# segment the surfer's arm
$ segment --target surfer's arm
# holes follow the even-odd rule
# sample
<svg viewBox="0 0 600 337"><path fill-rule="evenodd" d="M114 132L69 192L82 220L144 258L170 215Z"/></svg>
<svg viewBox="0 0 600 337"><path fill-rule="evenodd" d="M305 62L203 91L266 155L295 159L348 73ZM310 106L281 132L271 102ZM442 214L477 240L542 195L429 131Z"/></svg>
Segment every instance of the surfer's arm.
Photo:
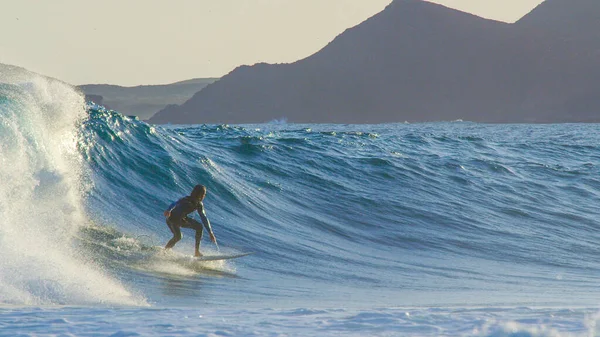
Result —
<svg viewBox="0 0 600 337"><path fill-rule="evenodd" d="M171 213L171 212L176 206L178 202L179 201L175 201L164 211L164 215L165 217L169 217Z"/></svg>
<svg viewBox="0 0 600 337"><path fill-rule="evenodd" d="M197 212L201 219L204 226L209 233L212 242L216 242L216 238L215 237L209 220L206 215L203 205L202 206L198 208Z"/></svg>

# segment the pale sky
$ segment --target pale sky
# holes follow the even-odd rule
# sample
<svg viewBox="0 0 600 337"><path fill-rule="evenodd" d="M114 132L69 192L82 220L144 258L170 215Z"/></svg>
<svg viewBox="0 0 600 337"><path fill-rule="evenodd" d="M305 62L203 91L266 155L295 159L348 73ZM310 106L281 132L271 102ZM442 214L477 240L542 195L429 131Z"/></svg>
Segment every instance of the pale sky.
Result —
<svg viewBox="0 0 600 337"><path fill-rule="evenodd" d="M240 65L260 62L275 63L289 63L306 57L318 51L347 28L354 26L381 11L392 0L94 0L0 0L0 63L15 65L74 84L101 83L128 85L169 83L199 77L221 77ZM431 0L437 3L488 18L514 23L543 0Z"/></svg>

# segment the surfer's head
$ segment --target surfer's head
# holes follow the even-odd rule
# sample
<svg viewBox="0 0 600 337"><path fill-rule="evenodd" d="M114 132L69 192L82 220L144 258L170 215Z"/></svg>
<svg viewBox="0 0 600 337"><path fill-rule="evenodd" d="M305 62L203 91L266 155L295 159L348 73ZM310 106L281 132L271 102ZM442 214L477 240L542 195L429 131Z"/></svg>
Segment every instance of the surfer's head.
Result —
<svg viewBox="0 0 600 337"><path fill-rule="evenodd" d="M190 195L191 197L200 200L198 201L202 201L204 198L206 194L207 189L206 188L204 185L196 185Z"/></svg>

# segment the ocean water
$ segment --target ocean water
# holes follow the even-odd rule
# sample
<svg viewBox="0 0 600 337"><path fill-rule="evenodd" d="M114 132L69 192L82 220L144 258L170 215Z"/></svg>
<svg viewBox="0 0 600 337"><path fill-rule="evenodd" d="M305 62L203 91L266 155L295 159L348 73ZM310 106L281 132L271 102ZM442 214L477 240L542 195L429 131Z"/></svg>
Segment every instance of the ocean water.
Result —
<svg viewBox="0 0 600 337"><path fill-rule="evenodd" d="M67 84L12 67L0 66L0 336L564 336L599 336L600 274L600 128L593 124L529 125L491 125L466 122L411 124L353 125L306 125L277 122L253 125L155 126L84 101L83 96ZM186 194L198 183L208 186L205 208L218 240L218 248L205 237L201 250L207 255L253 251L252 255L229 261L204 262L193 259L194 232L183 229L184 238L171 252L160 249L171 236L161 214L168 204Z"/></svg>

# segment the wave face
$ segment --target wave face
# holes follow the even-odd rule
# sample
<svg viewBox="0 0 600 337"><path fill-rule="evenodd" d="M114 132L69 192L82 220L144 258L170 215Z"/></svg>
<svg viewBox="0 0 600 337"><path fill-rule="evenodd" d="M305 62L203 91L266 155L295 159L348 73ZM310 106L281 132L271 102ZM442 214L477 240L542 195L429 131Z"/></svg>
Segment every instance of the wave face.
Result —
<svg viewBox="0 0 600 337"><path fill-rule="evenodd" d="M81 96L66 85L28 76L26 81L6 81L0 95L0 163L1 260L0 289L3 302L22 304L68 303L102 303L276 307L436 305L597 305L594 291L600 270L598 241L600 141L596 125L486 125L467 123L356 125L302 125L282 123L238 126L214 125L156 127L95 105L85 107ZM205 205L220 245L219 252L251 251L255 254L237 260L200 263L189 256L193 251L193 232L184 230L184 238L171 253L160 249L170 237L161 212L199 182L209 187ZM217 248L205 239L202 250L207 254L217 253Z"/></svg>

